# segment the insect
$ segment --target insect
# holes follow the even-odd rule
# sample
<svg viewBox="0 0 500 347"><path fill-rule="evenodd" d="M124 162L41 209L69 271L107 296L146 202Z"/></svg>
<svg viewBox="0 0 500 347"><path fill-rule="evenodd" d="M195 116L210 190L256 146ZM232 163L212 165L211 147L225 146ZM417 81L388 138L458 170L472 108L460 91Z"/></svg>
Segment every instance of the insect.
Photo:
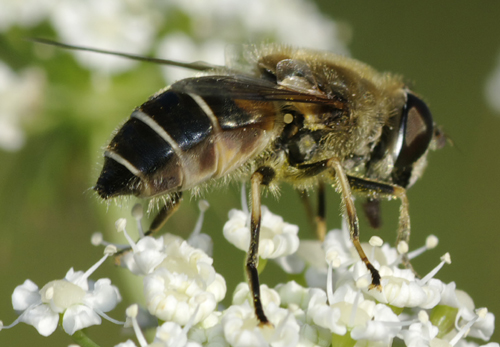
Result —
<svg viewBox="0 0 500 347"><path fill-rule="evenodd" d="M108 199L123 195L134 195L143 199L166 195L168 202L151 224L150 233L158 230L182 201L182 192L220 181L240 180L250 181L251 209L251 239L246 265L256 315L262 325L269 323L262 307L257 269L262 186L274 191L284 181L301 192L319 187L318 236L323 239L326 230L324 218L325 212L324 185L332 185L341 194L342 210L348 222L352 242L372 276L371 288L381 288L379 272L370 262L360 245L358 220L353 194L366 198L365 211L374 227L378 222L379 212L377 206L380 199L398 198L401 202L397 242L409 242L410 232L409 206L406 191L421 175L426 165L428 151L442 146L443 134L433 121L431 113L421 98L407 88L400 77L378 72L357 60L333 54L272 44L260 46L244 46L238 59L224 66L201 63L183 63L42 41L67 48L105 53L189 68L203 72L200 76L181 80L160 91L134 110L124 125L119 129L105 150L103 168L94 189L101 198Z"/></svg>

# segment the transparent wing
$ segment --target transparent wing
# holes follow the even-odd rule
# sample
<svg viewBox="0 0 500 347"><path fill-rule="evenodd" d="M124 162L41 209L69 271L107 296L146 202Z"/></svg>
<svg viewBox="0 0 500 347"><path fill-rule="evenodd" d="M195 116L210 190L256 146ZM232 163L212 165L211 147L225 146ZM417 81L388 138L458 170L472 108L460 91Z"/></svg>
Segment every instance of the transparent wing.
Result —
<svg viewBox="0 0 500 347"><path fill-rule="evenodd" d="M337 99L329 98L324 95L315 95L281 86L267 80L245 75L228 76L224 75L217 75L213 76L206 76L184 79L171 85L171 89L177 91L187 93L192 93L201 96L219 96L224 95L236 99L263 101L286 101L302 103L329 104L339 109L345 108L345 103Z"/></svg>

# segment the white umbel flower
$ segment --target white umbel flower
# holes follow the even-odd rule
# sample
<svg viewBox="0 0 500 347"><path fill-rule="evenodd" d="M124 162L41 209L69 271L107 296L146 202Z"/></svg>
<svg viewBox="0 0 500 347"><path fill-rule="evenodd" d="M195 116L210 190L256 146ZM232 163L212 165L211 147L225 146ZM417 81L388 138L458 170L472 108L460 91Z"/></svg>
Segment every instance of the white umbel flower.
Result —
<svg viewBox="0 0 500 347"><path fill-rule="evenodd" d="M233 294L233 298L232 303L235 305L241 305L246 301L251 303L253 302L251 293L249 287L247 283L239 283L236 288ZM264 284L260 286L261 301L263 306L265 307L271 303L273 303L279 307L281 301L279 293L275 290L268 287L268 286Z"/></svg>
<svg viewBox="0 0 500 347"><path fill-rule="evenodd" d="M433 326L429 321L425 322L418 322L410 325L408 330L402 330L401 334L407 347L425 347L430 346L431 341L436 338L439 331L437 327Z"/></svg>
<svg viewBox="0 0 500 347"><path fill-rule="evenodd" d="M165 258L167 256L164 251L165 248L163 243L164 239L160 238L156 239L152 237L147 236L138 240L137 244L134 243L132 247L132 252L129 252L124 255L121 260L121 264L132 272L137 275L146 275L152 272Z"/></svg>
<svg viewBox="0 0 500 347"><path fill-rule="evenodd" d="M445 284L441 281L437 279L431 279L428 283L440 289L441 297L439 304L440 307L446 307L450 314L454 314L455 326L456 331L460 330L460 325L464 325L464 322L470 321L476 317L474 301L466 292L456 289L456 283L452 282ZM485 341L489 340L494 331L495 318L493 314L487 311L483 316L478 317L474 324L470 327L469 336L479 338Z"/></svg>
<svg viewBox="0 0 500 347"><path fill-rule="evenodd" d="M210 317L205 320L189 330L188 337L190 341L194 341L206 347L228 347L229 345L225 338L222 324L220 323L221 317L221 312L214 312Z"/></svg>
<svg viewBox="0 0 500 347"><path fill-rule="evenodd" d="M272 259L287 256L296 252L299 246L298 230L298 226L284 222L282 217L271 213L266 206L261 206L261 226L259 244L259 257L266 259ZM234 209L229 212L229 221L224 225L223 234L227 240L241 250L247 251L249 247L250 241L249 214L239 210Z"/></svg>
<svg viewBox="0 0 500 347"><path fill-rule="evenodd" d="M285 284L280 284L276 287L276 291L278 292L282 306L288 306L292 304L296 305L303 310L307 310L307 309L311 295L317 290L320 290L316 288L305 288L301 286L294 281L291 281Z"/></svg>
<svg viewBox="0 0 500 347"><path fill-rule="evenodd" d="M351 332L351 337L356 340L364 340L381 342L387 345L391 345L394 337L400 332L401 328L399 319L395 313L391 309L391 308L383 304L377 304L373 311L373 317L363 325L359 325L354 327Z"/></svg>
<svg viewBox="0 0 500 347"><path fill-rule="evenodd" d="M224 298L226 291L226 286L224 278L216 273L212 265L213 260L202 251L191 247L186 241L171 235L165 236L167 246L165 252L167 256L154 272L144 277L144 292L148 309L151 314L165 321L172 321L184 326L194 314L193 324L196 324L208 317L214 310L219 302Z"/></svg>
<svg viewBox="0 0 500 347"><path fill-rule="evenodd" d="M133 328L140 347L201 347L201 344L195 341L188 339L188 333L192 326L194 316L193 316L183 328L179 324L172 322L166 322L157 328L156 331L154 342L150 344L148 344L144 335L140 328L137 318L138 312L138 304L133 304L126 310L127 318L127 324ZM127 340L126 342L118 344L114 347L138 347L131 340Z"/></svg>
<svg viewBox="0 0 500 347"><path fill-rule="evenodd" d="M359 256L350 238L350 234L346 220L343 220L342 225L342 229L336 229L329 231L325 237L325 240L322 246L326 253L336 253L338 259L337 261L340 265L333 267L344 267L352 265L359 260ZM379 263L381 265L392 265L398 261L398 254L396 249L390 247L389 243L384 243L381 247L370 243L362 243L362 248L368 256L371 261Z"/></svg>
<svg viewBox="0 0 500 347"><path fill-rule="evenodd" d="M106 254L100 261L85 273L81 271L76 272L71 268L63 279L49 282L41 290L33 281L27 280L15 289L12 298L13 307L17 311L22 312L20 316L9 328L21 321L35 327L42 336L50 336L57 327L60 315L62 315L62 325L66 333L72 335L77 331L93 325L101 324L101 316L118 323L103 313L113 309L121 299L118 289L107 278L101 279L94 283L88 281L88 277L110 254Z"/></svg>
<svg viewBox="0 0 500 347"><path fill-rule="evenodd" d="M200 211L200 214L197 221L194 229L189 237L187 241L192 247L200 249L204 251L210 258L213 254L213 241L209 235L201 232L204 218L204 214L209 207L209 203L205 200L200 200L198 203L198 207Z"/></svg>
<svg viewBox="0 0 500 347"><path fill-rule="evenodd" d="M316 324L322 327L327 328L333 333L337 335L345 335L349 330L353 339L389 342L395 337L401 328L400 326L394 326L390 324L386 324L383 322L399 322L398 318L389 307L381 304L377 304L371 300L366 300L360 291L355 291L348 285L343 285L335 291L327 304L325 294L318 292L311 300L309 306L308 313L313 319Z"/></svg>
<svg viewBox="0 0 500 347"><path fill-rule="evenodd" d="M299 340L299 335L300 327L292 313L285 309L281 308L274 303L270 303L266 308L266 315L275 327L267 326L260 327L254 312L254 308L246 301L241 305L233 305L225 311L222 320L222 324L225 337L231 346L236 347L266 347L270 346L277 347L281 347L296 346Z"/></svg>
<svg viewBox="0 0 500 347"><path fill-rule="evenodd" d="M202 347L198 342L188 340L187 331L178 324L173 322L166 322L157 328L155 339L153 346L156 344L162 347Z"/></svg>
<svg viewBox="0 0 500 347"><path fill-rule="evenodd" d="M370 289L367 287L364 288L365 293L382 303L398 307L410 307L433 308L440 300L440 289L432 284L420 284L416 279L412 271L408 269L400 269L396 267L382 266L379 271L381 278L382 290ZM361 261L355 264L355 281L359 278L362 273L369 276L369 272Z"/></svg>
<svg viewBox="0 0 500 347"><path fill-rule="evenodd" d="M144 236L140 222L142 215L142 211L141 206L137 204L133 208L132 213L136 217L139 234L143 236L137 243L131 238L126 229L127 223L126 219L122 218L115 222L115 227L118 232L122 232L130 245L131 251L125 253L121 258L120 264L129 269L134 275L146 275L152 272L163 260L166 256L163 237L156 239L150 236Z"/></svg>

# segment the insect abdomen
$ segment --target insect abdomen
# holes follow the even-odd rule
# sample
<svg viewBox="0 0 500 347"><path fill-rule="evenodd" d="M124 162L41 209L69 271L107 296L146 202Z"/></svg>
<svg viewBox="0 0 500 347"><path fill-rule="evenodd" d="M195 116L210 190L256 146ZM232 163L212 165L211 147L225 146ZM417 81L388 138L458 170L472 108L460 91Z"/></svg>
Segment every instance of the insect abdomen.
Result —
<svg viewBox="0 0 500 347"><path fill-rule="evenodd" d="M262 103L261 107L253 107L255 102L241 100L237 101L217 96L203 98L197 95L168 90L155 96L134 111L129 119L119 130L106 149L103 169L94 188L103 199L121 195L134 195L142 197L149 197L161 194L189 189L206 180L220 177L241 165L267 145L270 135L268 131L274 129L274 106L270 103Z"/></svg>

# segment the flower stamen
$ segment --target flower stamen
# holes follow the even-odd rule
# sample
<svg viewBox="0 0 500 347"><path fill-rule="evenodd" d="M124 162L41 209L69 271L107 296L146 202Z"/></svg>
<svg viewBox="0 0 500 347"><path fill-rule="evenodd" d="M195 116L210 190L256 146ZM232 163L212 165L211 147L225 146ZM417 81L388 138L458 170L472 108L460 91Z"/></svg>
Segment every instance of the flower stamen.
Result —
<svg viewBox="0 0 500 347"><path fill-rule="evenodd" d="M205 211L210 207L210 204L205 200L200 200L198 203L198 207L200 211L200 214L197 221L194 229L189 238L190 239L191 239L197 236L201 233L202 226L203 224Z"/></svg>
<svg viewBox="0 0 500 347"><path fill-rule="evenodd" d="M481 309L476 311L476 314L469 322L459 329L458 333L451 339L449 343L451 346L455 346L456 343L463 337L468 333L471 327L480 317L481 314L482 316L484 311L483 310L482 312ZM480 315L477 314L479 313Z"/></svg>
<svg viewBox="0 0 500 347"><path fill-rule="evenodd" d="M104 256L99 260L84 273L75 283L76 285L80 285L86 282L90 275L98 269L104 262L108 257L116 253L117 251L117 247L113 245L109 245L105 248L104 252Z"/></svg>
<svg viewBox="0 0 500 347"><path fill-rule="evenodd" d="M126 230L126 220L125 218L121 218L116 221L115 226L118 232L123 232L124 235L127 241L134 252L139 252L139 248L138 250L137 245L134 241L129 235Z"/></svg>
<svg viewBox="0 0 500 347"><path fill-rule="evenodd" d="M419 256L425 252L425 251L430 250L436 247L438 247L437 246L439 242L438 238L434 235L430 235L426 238L426 242L425 245L412 251L407 254L408 259L413 259Z"/></svg>
<svg viewBox="0 0 500 347"><path fill-rule="evenodd" d="M128 319L129 318L132 324L133 329L139 343L141 347L146 347L148 344L141 329L140 328L137 320L138 310L138 306L137 304L133 304L126 309L126 314Z"/></svg>
<svg viewBox="0 0 500 347"><path fill-rule="evenodd" d="M139 237L142 238L145 236L141 222L143 217L143 210L142 205L138 203L133 206L131 213L135 220L136 220Z"/></svg>
<svg viewBox="0 0 500 347"><path fill-rule="evenodd" d="M126 244L118 244L106 241L103 238L103 234L99 232L96 232L92 234L91 239L91 244L94 246L101 246L99 245L106 246L112 245L117 248L121 250L130 248L130 245Z"/></svg>
<svg viewBox="0 0 500 347"><path fill-rule="evenodd" d="M358 290L355 297L354 302L352 306L351 314L349 320L349 325L350 327L354 326L355 322L356 315L358 307L358 303L360 302L361 294L362 293Z"/></svg>
<svg viewBox="0 0 500 347"><path fill-rule="evenodd" d="M326 288L327 290L327 297L328 301L330 304L334 302L333 299L333 281L332 277L333 271L332 263L330 262L328 262L327 282Z"/></svg>
<svg viewBox="0 0 500 347"><path fill-rule="evenodd" d="M372 247L370 259L375 259L375 252L376 248L381 247L383 244L383 239L378 236L372 236L369 241L369 243Z"/></svg>
<svg viewBox="0 0 500 347"><path fill-rule="evenodd" d="M451 264L451 258L449 253L445 253L441 258L442 261L432 270L423 278L417 281L420 285L424 285L437 274L444 265L445 264Z"/></svg>

